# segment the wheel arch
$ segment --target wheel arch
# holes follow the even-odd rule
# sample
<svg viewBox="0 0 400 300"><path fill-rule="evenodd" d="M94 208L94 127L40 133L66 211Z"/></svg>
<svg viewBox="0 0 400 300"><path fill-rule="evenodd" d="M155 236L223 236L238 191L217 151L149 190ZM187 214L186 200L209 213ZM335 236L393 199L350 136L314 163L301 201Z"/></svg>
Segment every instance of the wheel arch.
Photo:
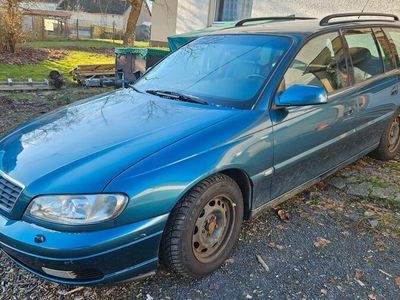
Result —
<svg viewBox="0 0 400 300"><path fill-rule="evenodd" d="M253 184L251 180L249 175L243 170L238 168L228 168L213 172L199 178L195 181L190 184L180 196L178 201L176 202L171 210L178 205L181 200L197 185L203 181L217 174L223 174L229 177L235 181L238 185L242 193L244 203L244 210L243 215L245 219L249 219L251 212L252 206Z"/></svg>
<svg viewBox="0 0 400 300"><path fill-rule="evenodd" d="M246 172L240 169L227 169L222 171L218 172L228 176L231 178L238 184L243 196L244 206L244 217L245 219L249 219L251 212L252 202L253 186L252 182L250 178Z"/></svg>

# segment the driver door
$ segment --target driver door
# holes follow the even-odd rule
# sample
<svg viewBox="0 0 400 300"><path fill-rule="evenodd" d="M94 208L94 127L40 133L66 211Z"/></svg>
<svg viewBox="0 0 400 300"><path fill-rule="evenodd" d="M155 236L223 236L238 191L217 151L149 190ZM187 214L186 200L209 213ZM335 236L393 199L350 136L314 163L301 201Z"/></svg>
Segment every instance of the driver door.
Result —
<svg viewBox="0 0 400 300"><path fill-rule="evenodd" d="M354 120L358 112L357 99L348 88L349 82L346 59L342 44L342 39L338 32L331 32L317 37L308 42L300 51L285 75L279 92L284 92L286 88L295 85L311 85L323 87L328 95L328 103L320 105L272 108L271 113L273 122L274 140L274 165L275 171L272 182L271 193L272 200L325 173L351 157L353 145L352 136L347 134L355 128Z"/></svg>

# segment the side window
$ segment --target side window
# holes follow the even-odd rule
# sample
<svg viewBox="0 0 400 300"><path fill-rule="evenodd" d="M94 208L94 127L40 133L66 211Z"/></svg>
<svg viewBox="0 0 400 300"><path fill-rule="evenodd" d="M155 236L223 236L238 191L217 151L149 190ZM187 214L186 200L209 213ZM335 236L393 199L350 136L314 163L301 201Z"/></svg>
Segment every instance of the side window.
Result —
<svg viewBox="0 0 400 300"><path fill-rule="evenodd" d="M341 88L348 86L348 77L341 39L337 32L333 32L316 37L308 42L300 51L289 68L284 77L284 89L294 85L311 85L323 87L329 94Z"/></svg>
<svg viewBox="0 0 400 300"><path fill-rule="evenodd" d="M371 29L352 29L344 32L344 36L349 48L349 52L353 66L355 82L357 83L362 82L376 75L383 73L383 66L379 52Z"/></svg>
<svg viewBox="0 0 400 300"><path fill-rule="evenodd" d="M395 52L396 52L395 56L396 60L398 66L400 66L400 61L399 57L400 53L400 29L394 28L384 28L384 32L385 32L389 40L394 46Z"/></svg>
<svg viewBox="0 0 400 300"><path fill-rule="evenodd" d="M378 42L384 65L385 72L387 72L395 69L396 67L396 63L394 55L394 53L392 50L392 45L390 41L386 36L384 32L380 28L378 29L374 29L375 36Z"/></svg>

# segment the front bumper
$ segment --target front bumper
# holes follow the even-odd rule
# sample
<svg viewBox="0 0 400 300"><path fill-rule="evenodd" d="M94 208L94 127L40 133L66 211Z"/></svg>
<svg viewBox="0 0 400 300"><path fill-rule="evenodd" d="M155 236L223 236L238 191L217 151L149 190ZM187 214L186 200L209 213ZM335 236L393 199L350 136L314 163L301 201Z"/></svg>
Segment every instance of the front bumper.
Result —
<svg viewBox="0 0 400 300"><path fill-rule="evenodd" d="M158 251L163 230L168 218L168 214L139 222L110 229L99 231L73 233L69 232L61 232L48 229L23 221L10 220L0 214L0 248L10 257L24 268L44 278L60 283L76 285L106 284L125 280L145 274L156 269L158 262Z"/></svg>

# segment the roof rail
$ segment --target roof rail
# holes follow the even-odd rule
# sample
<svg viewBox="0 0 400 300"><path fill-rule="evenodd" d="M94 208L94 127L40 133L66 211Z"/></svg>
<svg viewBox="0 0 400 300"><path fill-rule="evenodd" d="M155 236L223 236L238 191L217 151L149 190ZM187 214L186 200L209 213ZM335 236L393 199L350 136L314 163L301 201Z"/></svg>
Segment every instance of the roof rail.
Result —
<svg viewBox="0 0 400 300"><path fill-rule="evenodd" d="M357 13L347 13L335 14L329 15L320 20L320 25L323 26L331 25L335 24L353 22L362 22L375 21L388 22L392 22L399 21L399 17L398 16L393 14L379 13L368 13L361 12ZM345 18L348 17L359 17L355 20L346 20L342 21L330 22L332 19L341 18ZM360 19L360 17L366 17L364 16L371 17L380 17L391 18L394 20L382 19Z"/></svg>
<svg viewBox="0 0 400 300"><path fill-rule="evenodd" d="M266 21L273 20L279 21L296 20L310 20L315 19L317 18L307 17L297 17L293 15L293 16L272 17L265 17L249 18L238 21L235 25L235 27L240 27L247 23L252 22Z"/></svg>

